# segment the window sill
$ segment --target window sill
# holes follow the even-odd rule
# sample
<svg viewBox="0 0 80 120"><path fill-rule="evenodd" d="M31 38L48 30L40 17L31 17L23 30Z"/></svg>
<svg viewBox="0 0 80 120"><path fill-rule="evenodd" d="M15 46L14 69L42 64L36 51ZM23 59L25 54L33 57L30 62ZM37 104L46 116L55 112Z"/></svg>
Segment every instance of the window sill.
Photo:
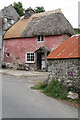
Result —
<svg viewBox="0 0 80 120"><path fill-rule="evenodd" d="M37 41L37 43L40 43L45 41Z"/></svg>
<svg viewBox="0 0 80 120"><path fill-rule="evenodd" d="M26 61L26 63L36 63L33 61Z"/></svg>

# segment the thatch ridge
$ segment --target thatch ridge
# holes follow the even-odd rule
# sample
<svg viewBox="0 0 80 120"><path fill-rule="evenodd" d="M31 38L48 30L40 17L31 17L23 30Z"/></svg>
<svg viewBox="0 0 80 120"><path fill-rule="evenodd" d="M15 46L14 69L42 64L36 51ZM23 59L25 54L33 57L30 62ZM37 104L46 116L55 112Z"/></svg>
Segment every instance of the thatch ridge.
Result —
<svg viewBox="0 0 80 120"><path fill-rule="evenodd" d="M71 35L75 34L74 30L73 30L72 26L69 22L64 16L62 13L54 13L44 16L37 17L33 17L32 21L30 22L22 34L21 37L33 37L37 35L46 35L44 36L51 35L57 35L66 34L67 33Z"/></svg>
<svg viewBox="0 0 80 120"><path fill-rule="evenodd" d="M33 17L38 17L45 16L49 15L53 13L62 13L63 14L60 8L55 10L49 11L47 11L39 13L34 14Z"/></svg>

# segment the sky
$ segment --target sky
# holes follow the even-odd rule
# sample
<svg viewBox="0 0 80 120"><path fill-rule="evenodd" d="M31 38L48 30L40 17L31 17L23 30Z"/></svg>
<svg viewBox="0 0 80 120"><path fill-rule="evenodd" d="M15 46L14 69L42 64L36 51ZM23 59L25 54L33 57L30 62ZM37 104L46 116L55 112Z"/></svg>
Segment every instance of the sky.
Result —
<svg viewBox="0 0 80 120"><path fill-rule="evenodd" d="M61 8L62 11L64 15L69 21L74 28L78 28L78 3L80 0L1 0L0 3L0 10L4 8L5 5L6 7L11 4L13 4L13 2L22 2L24 10L25 9L26 9L30 7L34 9L35 7L39 6L43 6L46 12L47 11L54 10L60 8Z"/></svg>

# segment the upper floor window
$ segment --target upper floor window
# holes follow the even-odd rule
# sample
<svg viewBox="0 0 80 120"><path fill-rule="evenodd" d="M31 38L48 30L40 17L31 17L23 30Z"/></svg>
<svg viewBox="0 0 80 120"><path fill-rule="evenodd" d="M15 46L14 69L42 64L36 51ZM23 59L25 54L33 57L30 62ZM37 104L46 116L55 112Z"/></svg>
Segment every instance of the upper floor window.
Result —
<svg viewBox="0 0 80 120"><path fill-rule="evenodd" d="M34 52L27 52L26 55L26 62L29 63L34 63Z"/></svg>
<svg viewBox="0 0 80 120"><path fill-rule="evenodd" d="M39 35L38 37L37 35L37 41L39 42L43 42L44 40L44 36L43 35Z"/></svg>

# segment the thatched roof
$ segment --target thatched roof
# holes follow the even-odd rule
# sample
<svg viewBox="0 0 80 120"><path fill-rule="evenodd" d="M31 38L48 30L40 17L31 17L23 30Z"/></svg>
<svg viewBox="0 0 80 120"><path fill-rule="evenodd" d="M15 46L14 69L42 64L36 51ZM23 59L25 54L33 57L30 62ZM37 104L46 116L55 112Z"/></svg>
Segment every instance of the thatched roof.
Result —
<svg viewBox="0 0 80 120"><path fill-rule="evenodd" d="M53 35L59 35L67 33L71 35L75 34L75 33L71 25L67 19L65 18L60 9L56 9L58 10L55 10L47 12L40 13L32 15L29 19L26 19L22 18L14 25L7 31L4 37L5 39L9 38L24 37L33 37L37 35L46 35L44 36Z"/></svg>

